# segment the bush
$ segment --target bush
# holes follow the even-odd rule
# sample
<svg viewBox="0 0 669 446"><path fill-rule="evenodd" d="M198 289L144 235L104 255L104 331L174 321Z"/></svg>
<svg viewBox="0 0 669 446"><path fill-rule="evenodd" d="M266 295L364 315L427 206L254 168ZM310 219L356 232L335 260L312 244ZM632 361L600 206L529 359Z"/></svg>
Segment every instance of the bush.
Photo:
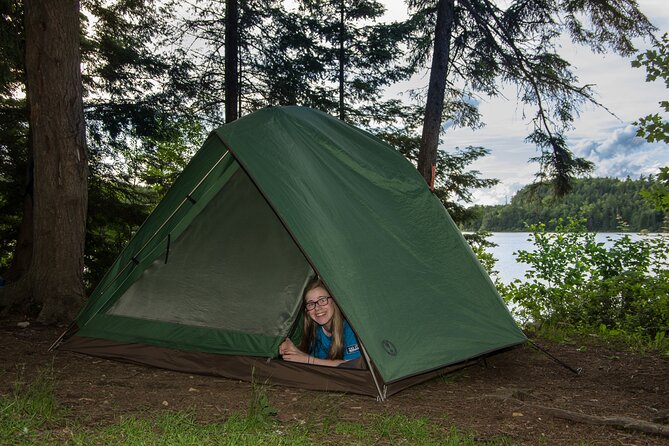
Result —
<svg viewBox="0 0 669 446"><path fill-rule="evenodd" d="M665 336L669 328L669 239L668 235L646 236L634 241L628 234L613 241L610 248L595 241L595 234L586 232L583 219L570 219L566 223L560 219L555 232L549 233L543 224L529 226L534 247L534 252L522 251L515 253L518 261L530 265L524 281L518 280L500 288L501 294L521 323L541 325L562 325L582 332L622 336L669 351L669 339Z"/></svg>

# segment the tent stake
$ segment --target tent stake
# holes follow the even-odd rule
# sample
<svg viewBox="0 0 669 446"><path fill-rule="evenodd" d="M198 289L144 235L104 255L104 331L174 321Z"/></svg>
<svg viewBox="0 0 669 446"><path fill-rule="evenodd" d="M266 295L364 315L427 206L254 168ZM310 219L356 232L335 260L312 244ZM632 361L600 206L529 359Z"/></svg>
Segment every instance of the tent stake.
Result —
<svg viewBox="0 0 669 446"><path fill-rule="evenodd" d="M77 324L73 320L68 326L64 332L57 338L49 348L47 351L50 352L52 351L60 345L65 337L73 328Z"/></svg>
<svg viewBox="0 0 669 446"><path fill-rule="evenodd" d="M576 375L580 375L582 371L582 368L575 369L559 359L550 353L546 350L539 346L530 339L528 337L528 342L535 348L545 354L556 362L569 370Z"/></svg>

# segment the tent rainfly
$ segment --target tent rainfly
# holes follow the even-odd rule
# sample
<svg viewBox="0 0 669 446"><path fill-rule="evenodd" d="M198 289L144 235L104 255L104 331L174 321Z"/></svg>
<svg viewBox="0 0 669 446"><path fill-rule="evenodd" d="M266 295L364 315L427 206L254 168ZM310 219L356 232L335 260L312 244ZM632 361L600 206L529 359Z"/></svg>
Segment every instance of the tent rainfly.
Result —
<svg viewBox="0 0 669 446"><path fill-rule="evenodd" d="M69 329L56 344L59 348L106 358L135 362L191 373L203 373L239 379L268 379L274 383L314 389L352 392L385 397L486 354L522 343L526 340L455 224L413 166L397 151L370 134L318 111L300 107L272 107L255 112L215 130L111 267ZM303 288L315 272L323 279L360 341L364 355L355 367L336 368L286 362L278 357L278 345L288 336L298 340Z"/></svg>

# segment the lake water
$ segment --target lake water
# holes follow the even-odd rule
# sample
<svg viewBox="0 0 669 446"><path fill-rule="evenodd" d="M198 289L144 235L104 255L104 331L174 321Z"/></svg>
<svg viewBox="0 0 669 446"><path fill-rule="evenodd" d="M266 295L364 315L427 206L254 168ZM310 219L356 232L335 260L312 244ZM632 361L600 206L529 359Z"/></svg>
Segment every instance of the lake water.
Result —
<svg viewBox="0 0 669 446"><path fill-rule="evenodd" d="M499 277L503 283L509 283L516 279L523 279L529 265L516 262L515 252L519 250L533 251L534 249L532 242L528 241L529 233L501 233L492 233L489 240L497 244L498 246L489 250L497 260L495 269L499 272ZM595 238L597 242L603 242L607 247L613 245L609 239L614 240L621 237L626 234L614 233L597 233ZM644 236L636 234L629 234L634 241Z"/></svg>

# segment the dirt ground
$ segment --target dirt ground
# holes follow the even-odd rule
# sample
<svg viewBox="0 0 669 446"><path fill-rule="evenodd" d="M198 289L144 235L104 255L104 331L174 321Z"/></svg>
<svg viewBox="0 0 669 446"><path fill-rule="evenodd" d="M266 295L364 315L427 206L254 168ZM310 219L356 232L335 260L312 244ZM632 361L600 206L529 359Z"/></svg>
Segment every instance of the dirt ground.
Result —
<svg viewBox="0 0 669 446"><path fill-rule="evenodd" d="M627 417L639 421L662 423L668 428L669 402L669 358L655 355L644 355L583 343L556 344L543 340L536 342L573 368L582 368L580 375L576 375L530 345L501 353L471 367L406 390L381 403L370 397L311 391L271 385L267 390L270 402L278 411L277 419L282 423L316 423L325 416L338 415L339 419L363 422L376 414L401 414L413 417L426 417L436 423L457 426L458 430L475 432L478 440L485 440L506 435L514 444L578 445L669 445L669 437L604 425L595 425L564 418L565 413L601 417ZM56 391L58 400L79 422L92 425L110 423L123 415L153 413L169 410L189 410L203 421L224 420L230 413L246 411L251 395L251 384L234 380L193 375L110 361L68 352L46 351L63 329L31 325L22 329L14 323L2 323L0 327L0 393L10 392L20 368L28 380L41 369L52 364L57 378Z"/></svg>

